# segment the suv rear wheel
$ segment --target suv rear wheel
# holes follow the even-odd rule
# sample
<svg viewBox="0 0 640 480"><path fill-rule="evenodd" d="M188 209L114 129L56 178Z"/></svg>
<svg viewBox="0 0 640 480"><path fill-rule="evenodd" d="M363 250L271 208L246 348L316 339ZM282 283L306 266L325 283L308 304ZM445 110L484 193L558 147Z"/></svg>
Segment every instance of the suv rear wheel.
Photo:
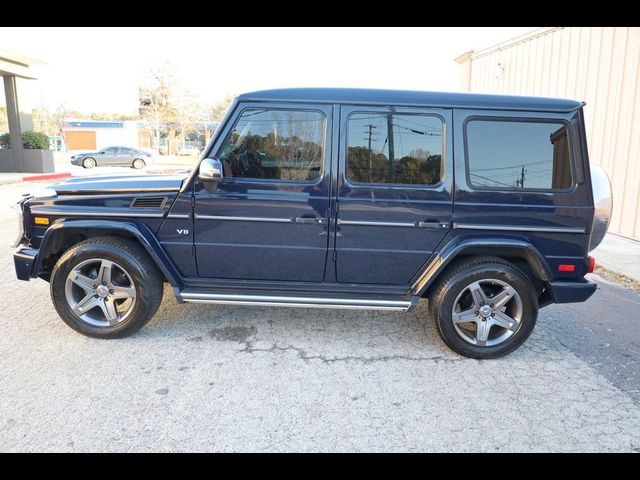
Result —
<svg viewBox="0 0 640 480"><path fill-rule="evenodd" d="M441 337L450 348L462 355L478 359L499 357L508 354L520 346L527 339L534 327L537 319L538 305L534 287L525 274L509 262L497 257L472 257L457 262L448 269L434 286L429 302L429 313L436 321Z"/></svg>
<svg viewBox="0 0 640 480"><path fill-rule="evenodd" d="M144 326L155 313L161 303L163 291L163 284L161 275L144 250L137 244L127 239L115 237L95 237L76 244L62 255L53 269L50 287L53 303L60 316L71 328L87 336L98 338L119 338L129 335Z"/></svg>

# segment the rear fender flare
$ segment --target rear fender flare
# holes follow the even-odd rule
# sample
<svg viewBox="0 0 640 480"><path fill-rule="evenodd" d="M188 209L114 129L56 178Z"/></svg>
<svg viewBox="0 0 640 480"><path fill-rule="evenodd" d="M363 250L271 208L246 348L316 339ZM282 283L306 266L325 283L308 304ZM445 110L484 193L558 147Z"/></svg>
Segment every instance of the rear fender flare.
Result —
<svg viewBox="0 0 640 480"><path fill-rule="evenodd" d="M520 257L526 260L533 273L544 282L548 282L552 276L543 255L530 243L524 240L515 238L489 237L454 239L439 251L413 283L411 289L411 293L421 297L429 287L453 260L463 255L476 254L481 255L514 256Z"/></svg>

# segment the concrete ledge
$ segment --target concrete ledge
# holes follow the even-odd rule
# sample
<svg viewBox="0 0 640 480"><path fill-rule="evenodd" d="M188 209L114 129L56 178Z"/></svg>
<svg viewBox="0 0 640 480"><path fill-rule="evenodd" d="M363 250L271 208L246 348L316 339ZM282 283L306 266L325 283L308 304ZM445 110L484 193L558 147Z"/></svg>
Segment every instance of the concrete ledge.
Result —
<svg viewBox="0 0 640 480"><path fill-rule="evenodd" d="M23 149L22 155L23 161L23 171L31 173L51 173L55 171L53 151L49 150L29 149Z"/></svg>
<svg viewBox="0 0 640 480"><path fill-rule="evenodd" d="M54 152L50 150L28 149L22 149L22 172L29 173L51 173L55 171ZM10 173L15 171L13 164L12 150L8 149L0 149L0 172Z"/></svg>

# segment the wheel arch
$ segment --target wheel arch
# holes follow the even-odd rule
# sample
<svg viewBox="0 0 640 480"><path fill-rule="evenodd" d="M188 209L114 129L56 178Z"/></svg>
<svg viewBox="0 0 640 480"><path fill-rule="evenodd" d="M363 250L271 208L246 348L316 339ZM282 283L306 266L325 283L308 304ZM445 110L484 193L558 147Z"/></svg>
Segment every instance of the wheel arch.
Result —
<svg viewBox="0 0 640 480"><path fill-rule="evenodd" d="M149 228L145 225L134 221L96 220L71 220L61 219L53 223L47 230L42 240L33 270L33 276L39 276L47 280L55 260L65 251L73 245L87 238L106 235L121 236L135 241L141 245L169 283L175 288L184 288L184 283L177 269Z"/></svg>
<svg viewBox="0 0 640 480"><path fill-rule="evenodd" d="M540 292L551 278L549 268L542 254L530 243L524 240L509 238L470 238L451 242L444 247L428 265L414 283L412 287L413 294L419 296L428 296L430 288L438 277L457 259L472 256L495 256L509 261L514 264L527 275L534 285Z"/></svg>

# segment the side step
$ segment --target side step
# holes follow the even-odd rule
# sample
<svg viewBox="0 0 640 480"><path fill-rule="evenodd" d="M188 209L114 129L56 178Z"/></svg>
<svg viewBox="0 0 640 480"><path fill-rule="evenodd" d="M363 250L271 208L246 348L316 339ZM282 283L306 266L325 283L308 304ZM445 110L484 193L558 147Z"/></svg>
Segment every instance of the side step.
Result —
<svg viewBox="0 0 640 480"><path fill-rule="evenodd" d="M267 295L241 294L211 292L199 290L186 289L177 294L179 300L191 303L202 303L248 305L265 306L315 308L349 309L368 310L408 311L417 300L394 300L367 298L353 298L301 296Z"/></svg>

